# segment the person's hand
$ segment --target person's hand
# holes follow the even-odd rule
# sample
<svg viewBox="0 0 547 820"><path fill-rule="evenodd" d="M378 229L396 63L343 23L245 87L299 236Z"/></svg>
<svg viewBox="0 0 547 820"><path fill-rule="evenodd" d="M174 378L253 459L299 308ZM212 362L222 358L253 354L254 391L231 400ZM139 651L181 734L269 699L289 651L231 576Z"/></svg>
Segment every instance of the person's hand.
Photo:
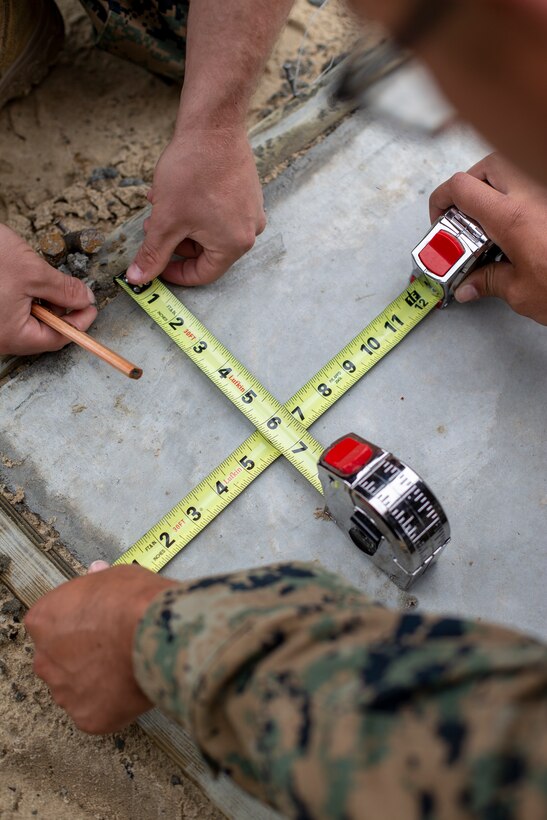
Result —
<svg viewBox="0 0 547 820"><path fill-rule="evenodd" d="M162 274L164 279L178 285L191 286L208 284L219 278L236 261L254 245L256 236L264 230L266 222L261 189L253 156L244 127L239 126L225 130L204 130L180 129L159 160L149 198L153 211L144 226L146 237L127 273L127 280L133 284L143 284ZM173 254L184 257L183 261L171 261Z"/></svg>
<svg viewBox="0 0 547 820"><path fill-rule="evenodd" d="M9 228L0 224L0 354L27 355L58 350L70 342L66 338L36 319L30 313L32 302L38 299L45 300L58 315L64 315L68 309L72 311L64 318L79 330L86 331L96 317L95 298L92 291L78 279L64 274L49 265L33 251L31 247Z"/></svg>
<svg viewBox="0 0 547 820"><path fill-rule="evenodd" d="M31 608L25 619L25 625L35 644L34 670L49 686L53 699L67 712L81 730L95 734L109 733L122 728L152 706L137 684L133 671L132 646L137 625L151 601L166 588L176 586L176 582L165 579L134 565L108 568L104 562L97 562L86 576L67 582L45 596Z"/></svg>
<svg viewBox="0 0 547 820"><path fill-rule="evenodd" d="M480 223L487 234L504 252L507 261L488 264L469 275L454 294L458 302L470 302L486 296L495 296L504 300L518 313L547 326L547 190L530 180L496 154L491 154L465 173L458 173L434 191L430 199L430 217L434 221L453 205Z"/></svg>

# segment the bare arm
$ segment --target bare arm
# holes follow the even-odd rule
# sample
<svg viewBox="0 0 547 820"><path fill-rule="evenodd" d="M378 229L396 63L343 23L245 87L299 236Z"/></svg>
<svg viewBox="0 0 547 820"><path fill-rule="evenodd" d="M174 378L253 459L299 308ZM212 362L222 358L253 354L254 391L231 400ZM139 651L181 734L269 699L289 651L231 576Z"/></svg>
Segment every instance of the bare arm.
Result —
<svg viewBox="0 0 547 820"><path fill-rule="evenodd" d="M174 136L158 163L150 198L153 206L151 218L145 226L147 236L128 272L128 279L134 283L146 282L163 272L166 279L176 284L191 285L207 284L218 278L253 245L256 237L265 227L262 193L247 136L245 120L250 100L271 50L294 0L193 0L189 13L186 74ZM174 252L187 258L183 261L170 262Z"/></svg>
<svg viewBox="0 0 547 820"><path fill-rule="evenodd" d="M249 103L273 46L295 0L192 0L189 11L186 73L176 131L190 121L199 121L206 127L219 128L244 125Z"/></svg>

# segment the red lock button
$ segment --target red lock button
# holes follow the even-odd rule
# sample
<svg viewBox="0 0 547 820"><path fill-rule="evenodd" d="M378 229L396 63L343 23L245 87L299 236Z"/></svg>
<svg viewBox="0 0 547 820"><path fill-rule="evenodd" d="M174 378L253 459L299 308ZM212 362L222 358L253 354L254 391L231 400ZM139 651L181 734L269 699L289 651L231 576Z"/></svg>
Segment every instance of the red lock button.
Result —
<svg viewBox="0 0 547 820"><path fill-rule="evenodd" d="M441 230L434 235L430 241L419 254L420 260L429 271L440 278L444 277L449 271L465 254L465 249L456 237L445 231Z"/></svg>
<svg viewBox="0 0 547 820"><path fill-rule="evenodd" d="M375 450L368 444L350 437L346 437L335 444L326 454L323 459L324 462L338 471L346 475L352 475L360 470L369 463L375 454Z"/></svg>

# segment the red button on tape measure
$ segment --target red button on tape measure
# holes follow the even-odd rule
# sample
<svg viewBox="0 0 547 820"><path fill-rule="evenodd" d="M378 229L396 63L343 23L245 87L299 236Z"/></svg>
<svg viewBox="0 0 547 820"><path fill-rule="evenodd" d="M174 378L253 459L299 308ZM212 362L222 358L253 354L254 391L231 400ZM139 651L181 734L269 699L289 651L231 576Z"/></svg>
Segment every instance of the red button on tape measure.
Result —
<svg viewBox="0 0 547 820"><path fill-rule="evenodd" d="M445 231L441 230L433 236L429 243L422 250L419 255L421 261L429 271L439 277L444 277L465 253L465 249L457 238Z"/></svg>
<svg viewBox="0 0 547 820"><path fill-rule="evenodd" d="M350 437L346 437L334 445L323 458L327 464L345 475L352 475L369 463L374 454L373 449L367 444Z"/></svg>

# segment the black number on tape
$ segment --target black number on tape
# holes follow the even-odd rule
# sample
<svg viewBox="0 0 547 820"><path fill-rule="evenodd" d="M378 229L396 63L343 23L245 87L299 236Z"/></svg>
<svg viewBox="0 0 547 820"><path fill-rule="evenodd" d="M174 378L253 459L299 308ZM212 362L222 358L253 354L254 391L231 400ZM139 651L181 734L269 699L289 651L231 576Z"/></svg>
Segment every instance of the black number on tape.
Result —
<svg viewBox="0 0 547 820"><path fill-rule="evenodd" d="M160 296L160 295L156 293L157 294L153 294L147 303L150 304L151 304L161 297ZM133 563L139 563L135 561L134 561Z"/></svg>
<svg viewBox="0 0 547 820"><path fill-rule="evenodd" d="M166 532L162 532L159 537L159 540L164 543L165 548L169 548L171 547L175 544L175 540L170 538L169 534Z"/></svg>
<svg viewBox="0 0 547 820"><path fill-rule="evenodd" d="M308 447L304 442L300 441L298 442L298 446L294 449L292 451L293 454L297 454L305 451L309 448Z"/></svg>
<svg viewBox="0 0 547 820"><path fill-rule="evenodd" d="M326 398L332 394L332 391L326 384L322 383L317 387L317 391Z"/></svg>
<svg viewBox="0 0 547 820"><path fill-rule="evenodd" d="M342 366L346 371L350 373L354 373L356 369L355 365L349 360L347 360L343 362Z"/></svg>
<svg viewBox="0 0 547 820"><path fill-rule="evenodd" d="M305 418L304 414L301 409L300 406L296 406L291 412L292 416L293 415L297 414L302 422Z"/></svg>
<svg viewBox="0 0 547 820"><path fill-rule="evenodd" d="M367 341L367 343L361 345L361 351L368 353L369 355L373 355L373 351L378 350L381 346L379 341L374 337L370 337Z"/></svg>
<svg viewBox="0 0 547 820"><path fill-rule="evenodd" d="M250 390L242 396L241 399L244 403L248 404L252 403L253 399L257 397L257 394L252 390Z"/></svg>
<svg viewBox="0 0 547 820"><path fill-rule="evenodd" d="M169 326L174 330L176 330L184 325L184 319L181 317L177 317L173 322L169 322Z"/></svg>
<svg viewBox="0 0 547 820"><path fill-rule="evenodd" d="M186 512L187 515L194 521L199 521L201 518L201 513L197 511L198 510L194 507L189 507Z"/></svg>
<svg viewBox="0 0 547 820"><path fill-rule="evenodd" d="M246 456L245 456L240 459L240 463L245 469L249 471L253 469L255 466L255 462L250 459Z"/></svg>
<svg viewBox="0 0 547 820"><path fill-rule="evenodd" d="M218 371L219 375L223 378L227 378L230 373L232 372L232 368L223 368Z"/></svg>
<svg viewBox="0 0 547 820"><path fill-rule="evenodd" d="M207 349L208 345L205 341L199 341L193 348L194 352L199 354L203 352Z"/></svg>
<svg viewBox="0 0 547 820"><path fill-rule="evenodd" d="M282 424L281 420L279 417L273 416L267 423L267 427L272 430L274 430Z"/></svg>
<svg viewBox="0 0 547 820"><path fill-rule="evenodd" d="M228 487L220 481L216 481L216 490L218 495L220 495L223 493L228 492Z"/></svg>
<svg viewBox="0 0 547 820"><path fill-rule="evenodd" d="M388 329L395 333L398 329L391 323L397 323L400 327L404 326L404 322L395 314L391 317L391 321L388 321L383 325L386 330Z"/></svg>

